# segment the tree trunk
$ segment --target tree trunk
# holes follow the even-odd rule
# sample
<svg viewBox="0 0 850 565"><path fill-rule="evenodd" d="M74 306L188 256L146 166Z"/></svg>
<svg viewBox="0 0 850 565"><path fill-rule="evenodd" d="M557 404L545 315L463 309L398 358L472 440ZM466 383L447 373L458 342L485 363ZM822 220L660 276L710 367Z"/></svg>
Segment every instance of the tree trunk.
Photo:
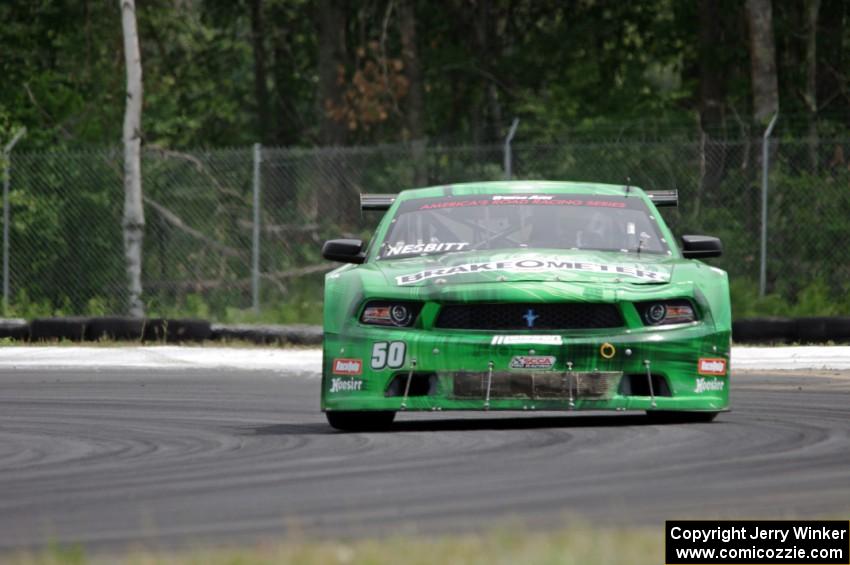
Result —
<svg viewBox="0 0 850 565"><path fill-rule="evenodd" d="M776 68L775 43L772 16L772 7L771 0L746 0L746 7L749 32L751 80L753 101L753 116L756 123L764 128L779 107L778 83Z"/></svg>
<svg viewBox="0 0 850 565"><path fill-rule="evenodd" d="M753 105L753 121L757 129L758 148L754 173L762 170L763 156L761 135L769 121L778 109L778 82L776 70L775 42L773 28L771 0L746 0L746 14L748 26L751 82ZM760 211L760 191L750 189L749 193L747 216L751 233L756 234L759 226Z"/></svg>
<svg viewBox="0 0 850 565"><path fill-rule="evenodd" d="M491 0L478 0L475 4L475 16L472 24L477 66L488 75L494 74L491 69L491 62L499 57L494 30L494 10ZM485 137L484 142L490 143L500 140L502 123L502 112L497 90L491 79L486 78L482 86L482 96L486 102L487 113L481 107L481 113L484 120L483 128Z"/></svg>
<svg viewBox="0 0 850 565"><path fill-rule="evenodd" d="M817 36L818 18L820 6L820 0L806 0L806 40L806 80L805 99L808 110L808 149L811 173L816 175L818 167L818 139L817 116L818 111L817 100Z"/></svg>
<svg viewBox="0 0 850 565"><path fill-rule="evenodd" d="M843 65L844 37L845 21L849 10L846 0L822 0L817 37L817 87L820 110L828 110L833 102L837 106L841 106L844 102L839 96L842 89L841 74L846 74Z"/></svg>
<svg viewBox="0 0 850 565"><path fill-rule="evenodd" d="M700 0L699 5L699 76L700 120L702 130L712 136L717 135L722 123L722 113L725 95L725 71L722 60L718 56L718 49L722 42L721 33L722 27L720 19L719 0Z"/></svg>
<svg viewBox="0 0 850 565"><path fill-rule="evenodd" d="M264 144L269 144L271 127L269 111L269 98L266 75L266 56L264 40L262 0L251 0L251 29L254 72L255 97L257 106L257 137Z"/></svg>
<svg viewBox="0 0 850 565"><path fill-rule="evenodd" d="M699 0L699 83L701 143L701 181L694 209L695 216L699 214L702 195L707 194L709 199L721 182L725 173L725 143L720 139L723 135L723 112L725 104L725 72L723 61L718 55L718 50L722 48L722 29L721 12L718 0Z"/></svg>
<svg viewBox="0 0 850 565"><path fill-rule="evenodd" d="M126 265L128 280L128 313L134 317L143 317L145 312L142 300L142 248L145 224L142 197L141 172L141 117L143 92L141 58L137 30L134 0L119 0L121 6L127 83L125 114L123 126L124 161L124 211L122 224Z"/></svg>
<svg viewBox="0 0 850 565"><path fill-rule="evenodd" d="M424 118L424 88L417 41L415 5L415 0L403 0L399 8L401 34L402 56L406 77L409 83L408 93L406 103L406 123L412 145L412 152L414 176L413 182L415 186L424 186L428 184L426 153L426 145L423 122Z"/></svg>
<svg viewBox="0 0 850 565"><path fill-rule="evenodd" d="M319 21L318 55L319 73L318 98L320 105L320 143L325 146L339 146L345 143L347 136L347 121L339 113L345 106L344 98L346 61L347 56L346 39L347 18L343 6L348 5L340 0L320 0L317 4ZM359 203L346 187L344 153L337 151L318 151L310 207L313 221L332 221L346 226L354 217Z"/></svg>
<svg viewBox="0 0 850 565"><path fill-rule="evenodd" d="M287 45L289 30L278 29L274 36L272 76L275 90L274 103L274 111L278 117L275 121L271 143L284 146L297 144L300 139L304 124L303 117L296 112L293 102L294 97L292 84L296 66L291 62L292 55Z"/></svg>
<svg viewBox="0 0 850 565"><path fill-rule="evenodd" d="M319 72L318 97L320 105L320 144L325 145L343 145L346 139L346 122L335 115L334 110L342 108L344 103L343 96L345 81L344 77L346 57L346 21L345 14L338 0L320 0L318 4L319 16L319 31L318 60Z"/></svg>

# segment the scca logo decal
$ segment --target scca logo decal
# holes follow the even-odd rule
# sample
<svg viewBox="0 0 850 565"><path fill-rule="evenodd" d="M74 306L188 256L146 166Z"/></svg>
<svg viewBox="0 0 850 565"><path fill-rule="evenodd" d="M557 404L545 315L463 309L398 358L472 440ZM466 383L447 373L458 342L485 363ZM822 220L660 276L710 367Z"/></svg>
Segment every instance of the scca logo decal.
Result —
<svg viewBox="0 0 850 565"><path fill-rule="evenodd" d="M551 369L554 365L556 358L553 356L516 356L511 359L510 366L511 369Z"/></svg>

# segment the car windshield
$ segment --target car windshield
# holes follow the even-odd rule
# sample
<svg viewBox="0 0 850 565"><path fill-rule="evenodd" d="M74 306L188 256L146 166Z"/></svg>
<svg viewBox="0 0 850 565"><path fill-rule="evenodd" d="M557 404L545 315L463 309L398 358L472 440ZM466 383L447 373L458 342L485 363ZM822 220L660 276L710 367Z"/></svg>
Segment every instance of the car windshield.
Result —
<svg viewBox="0 0 850 565"><path fill-rule="evenodd" d="M511 195L507 194L457 196L408 200L401 202L379 251L379 258L390 259L455 252L483 250L519 250L528 248L593 250L658 254L669 253L669 247L662 237L657 223L642 199L637 197L617 196L538 194Z"/></svg>

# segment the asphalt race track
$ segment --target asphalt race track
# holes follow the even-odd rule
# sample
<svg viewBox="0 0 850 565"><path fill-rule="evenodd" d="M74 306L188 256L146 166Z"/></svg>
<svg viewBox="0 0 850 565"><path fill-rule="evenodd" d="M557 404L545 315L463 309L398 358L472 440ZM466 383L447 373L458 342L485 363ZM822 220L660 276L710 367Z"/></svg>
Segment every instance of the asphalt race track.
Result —
<svg viewBox="0 0 850 565"><path fill-rule="evenodd" d="M643 415L465 414L404 414L388 433L345 434L331 431L318 409L319 379L254 371L0 370L0 551L56 543L80 543L94 550L241 542L293 533L354 537L399 531L448 532L506 521L522 522L532 527L560 527L567 516L605 524L660 525L665 518L829 516L846 519L850 510L850 373L734 375L733 410L712 424L650 425Z"/></svg>

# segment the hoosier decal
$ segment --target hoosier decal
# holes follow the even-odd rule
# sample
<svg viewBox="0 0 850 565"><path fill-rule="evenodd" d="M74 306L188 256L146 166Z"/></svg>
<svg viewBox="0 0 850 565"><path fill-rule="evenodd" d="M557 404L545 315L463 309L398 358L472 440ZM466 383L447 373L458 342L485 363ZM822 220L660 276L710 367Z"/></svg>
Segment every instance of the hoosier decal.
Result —
<svg viewBox="0 0 850 565"><path fill-rule="evenodd" d="M331 381L331 385L329 391L330 393L345 392L352 392L361 391L363 388L363 381L358 379L332 378Z"/></svg>
<svg viewBox="0 0 850 565"><path fill-rule="evenodd" d="M700 377L696 379L695 393L700 394L704 392L719 392L725 389L725 381L715 378L709 379Z"/></svg>
<svg viewBox="0 0 850 565"><path fill-rule="evenodd" d="M669 274L625 265L614 265L553 259L524 259L517 261L507 261L472 263L436 269L430 269L396 277L397 285L406 285L437 277L447 277L469 273L477 273L487 271L520 272L538 272L564 270L617 274L624 275L649 281L664 282L669 281Z"/></svg>
<svg viewBox="0 0 850 565"><path fill-rule="evenodd" d="M722 358L700 358L698 362L698 374L703 375L711 375L722 376L726 375L726 360Z"/></svg>
<svg viewBox="0 0 850 565"><path fill-rule="evenodd" d="M362 360L358 359L334 359L332 370L332 373L338 375L358 375L362 374Z"/></svg>

